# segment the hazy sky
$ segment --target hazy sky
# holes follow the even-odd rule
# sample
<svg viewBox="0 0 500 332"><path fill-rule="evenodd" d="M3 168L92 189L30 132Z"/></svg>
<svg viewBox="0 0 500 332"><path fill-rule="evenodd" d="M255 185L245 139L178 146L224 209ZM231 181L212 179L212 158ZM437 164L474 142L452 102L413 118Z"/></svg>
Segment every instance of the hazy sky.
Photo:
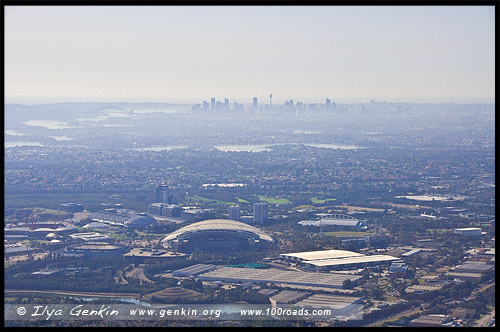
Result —
<svg viewBox="0 0 500 332"><path fill-rule="evenodd" d="M91 101L201 102L212 97L247 103L256 95L260 102L268 102L269 93L273 93L273 103L282 103L288 99L307 102L324 102L325 97L341 103L373 100L431 102L494 102L494 62L494 6L366 7L329 6L223 7L154 7L114 6L108 7L86 6L5 6L5 102L34 103L38 102Z"/></svg>

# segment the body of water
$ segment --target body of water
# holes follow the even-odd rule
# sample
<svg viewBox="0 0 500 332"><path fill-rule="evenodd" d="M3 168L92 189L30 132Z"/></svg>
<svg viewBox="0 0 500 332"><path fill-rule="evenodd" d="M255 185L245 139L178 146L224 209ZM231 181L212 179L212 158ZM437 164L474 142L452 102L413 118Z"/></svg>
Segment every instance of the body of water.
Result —
<svg viewBox="0 0 500 332"><path fill-rule="evenodd" d="M4 142L4 147L7 148L19 146L44 146L42 143L38 142L29 142L15 141L12 141L8 142Z"/></svg>
<svg viewBox="0 0 500 332"><path fill-rule="evenodd" d="M23 134L15 131L13 130L5 130L4 133L8 135L15 136L28 136L27 134Z"/></svg>
<svg viewBox="0 0 500 332"><path fill-rule="evenodd" d="M48 129L65 129L69 128L66 123L58 121L50 120L30 120L26 122L24 122L24 124L32 126L44 127Z"/></svg>
<svg viewBox="0 0 500 332"><path fill-rule="evenodd" d="M137 148L132 149L134 150L141 151L170 151L176 149L183 149L188 147L186 146L157 146L153 147Z"/></svg>
<svg viewBox="0 0 500 332"><path fill-rule="evenodd" d="M81 300L86 301L107 300L113 300L126 303L130 303L138 305L149 306L151 306L151 304L147 302L141 301L133 297L116 297L112 296L106 297L101 297L97 296L95 297L81 296L73 295L71 296L67 296L68 298Z"/></svg>
<svg viewBox="0 0 500 332"><path fill-rule="evenodd" d="M274 146L297 145L304 144L302 145L319 148L336 149L359 149L363 147L357 147L359 146L349 145L336 144L324 143L326 144L320 143L279 143L275 144L271 144L251 145L232 145L214 146L216 149L227 152L254 152L271 151Z"/></svg>
<svg viewBox="0 0 500 332"><path fill-rule="evenodd" d="M48 136L52 138L53 138L57 141L66 141L73 140L75 139L67 136Z"/></svg>
<svg viewBox="0 0 500 332"><path fill-rule="evenodd" d="M218 146L213 147L221 151L228 152L254 152L271 151L270 146L272 145L222 145Z"/></svg>

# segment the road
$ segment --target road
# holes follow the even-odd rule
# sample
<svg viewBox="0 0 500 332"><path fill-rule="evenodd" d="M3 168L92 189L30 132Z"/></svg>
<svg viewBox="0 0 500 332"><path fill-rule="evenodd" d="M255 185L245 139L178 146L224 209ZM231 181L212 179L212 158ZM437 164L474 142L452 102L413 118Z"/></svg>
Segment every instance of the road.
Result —
<svg viewBox="0 0 500 332"><path fill-rule="evenodd" d="M135 278L135 279L139 279L141 284L142 284L142 282L154 283L154 282L146 277L144 273L144 269L142 268L136 268L129 272L126 272L126 277Z"/></svg>
<svg viewBox="0 0 500 332"><path fill-rule="evenodd" d="M495 315L495 310L493 310L490 314L486 315L482 318L478 320L475 324L475 326L480 327L487 327L490 322L494 319Z"/></svg>
<svg viewBox="0 0 500 332"><path fill-rule="evenodd" d="M368 325L366 326L369 327L373 327L378 326L387 321L395 321L401 317L404 316L409 316L416 313L420 312L422 311L418 308L413 308L415 309L411 309L398 313L382 319Z"/></svg>

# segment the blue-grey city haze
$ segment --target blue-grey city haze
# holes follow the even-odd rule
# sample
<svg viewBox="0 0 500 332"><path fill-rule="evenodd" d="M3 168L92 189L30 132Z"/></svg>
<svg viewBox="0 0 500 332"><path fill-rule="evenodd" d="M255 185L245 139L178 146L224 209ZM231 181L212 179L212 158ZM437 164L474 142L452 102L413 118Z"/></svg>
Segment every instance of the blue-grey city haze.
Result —
<svg viewBox="0 0 500 332"><path fill-rule="evenodd" d="M226 97L232 102L250 103L253 95L264 101L272 92L276 104L297 97L305 102L322 102L326 96L343 103L377 100L416 102L494 102L494 22L494 6L160 6L5 6L5 102L29 104L76 101L125 102L181 102L192 103L213 96L221 100Z"/></svg>

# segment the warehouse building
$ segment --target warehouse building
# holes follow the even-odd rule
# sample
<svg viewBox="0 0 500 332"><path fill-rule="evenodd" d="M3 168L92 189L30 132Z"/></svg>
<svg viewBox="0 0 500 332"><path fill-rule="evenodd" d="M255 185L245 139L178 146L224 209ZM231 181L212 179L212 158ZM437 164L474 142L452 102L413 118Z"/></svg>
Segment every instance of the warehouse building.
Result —
<svg viewBox="0 0 500 332"><path fill-rule="evenodd" d="M457 228L453 230L455 234L459 234L465 236L471 237L480 236L482 235L482 229L480 228Z"/></svg>
<svg viewBox="0 0 500 332"><path fill-rule="evenodd" d="M465 262L465 263L461 265L457 265L453 270L455 271L453 272L468 273L485 273L494 268L494 265L486 264L482 262Z"/></svg>
<svg viewBox="0 0 500 332"><path fill-rule="evenodd" d="M368 256L362 255L362 256L342 258L338 259L330 259L310 261L306 261L301 263L304 268L309 270L313 270L317 272L322 272L334 270L351 270L384 265L389 265L393 262L401 260L398 258L386 255L372 255Z"/></svg>
<svg viewBox="0 0 500 332"><path fill-rule="evenodd" d="M400 261L400 259L392 256L384 255L371 255L369 256L350 251L342 250L324 250L322 251L317 251L282 254L279 256L283 259L292 262L296 262L306 269L318 272L325 272L333 270L350 270L383 265L389 265L393 262Z"/></svg>
<svg viewBox="0 0 500 332"><path fill-rule="evenodd" d="M293 304L305 298L310 295L312 293L293 291L283 291L273 296L269 299L271 303L272 307L286 307L291 304Z"/></svg>
<svg viewBox="0 0 500 332"><path fill-rule="evenodd" d="M313 251L305 252L300 252L294 253L280 254L281 258L291 262L298 262L319 260L328 259L335 259L351 257L356 257L363 256L363 254L358 253L350 251L342 250L337 250L334 249L330 250Z"/></svg>
<svg viewBox="0 0 500 332"><path fill-rule="evenodd" d="M358 308L362 302L362 297L348 296L339 295L323 294L315 294L305 299L297 302L297 306L305 307L318 308L329 308L339 310L347 310L351 309Z"/></svg>
<svg viewBox="0 0 500 332"><path fill-rule="evenodd" d="M367 220L360 220L348 215L342 214L329 214L325 215L318 219L308 220L299 221L298 223L303 226L314 226L318 227L329 226L338 226L342 228L350 229L354 228L355 229L362 230L367 228Z"/></svg>
<svg viewBox="0 0 500 332"><path fill-rule="evenodd" d="M135 248L124 254L123 257L124 261L134 264L143 264L146 260L155 261L167 261L176 258L186 256L182 253L175 253L168 251L159 249L141 248Z"/></svg>
<svg viewBox="0 0 500 332"><path fill-rule="evenodd" d="M197 264L191 266L174 271L172 274L175 277L189 277L193 276L194 277L206 272L208 272L216 269L216 266L211 264Z"/></svg>
<svg viewBox="0 0 500 332"><path fill-rule="evenodd" d="M203 281L217 281L233 283L265 283L269 282L279 284L284 284L333 288L342 288L343 282L348 279L352 281L359 280L359 276L329 273L328 274L297 271L287 271L274 268L266 269L252 269L240 268L224 267L219 269L202 274L198 278Z"/></svg>

